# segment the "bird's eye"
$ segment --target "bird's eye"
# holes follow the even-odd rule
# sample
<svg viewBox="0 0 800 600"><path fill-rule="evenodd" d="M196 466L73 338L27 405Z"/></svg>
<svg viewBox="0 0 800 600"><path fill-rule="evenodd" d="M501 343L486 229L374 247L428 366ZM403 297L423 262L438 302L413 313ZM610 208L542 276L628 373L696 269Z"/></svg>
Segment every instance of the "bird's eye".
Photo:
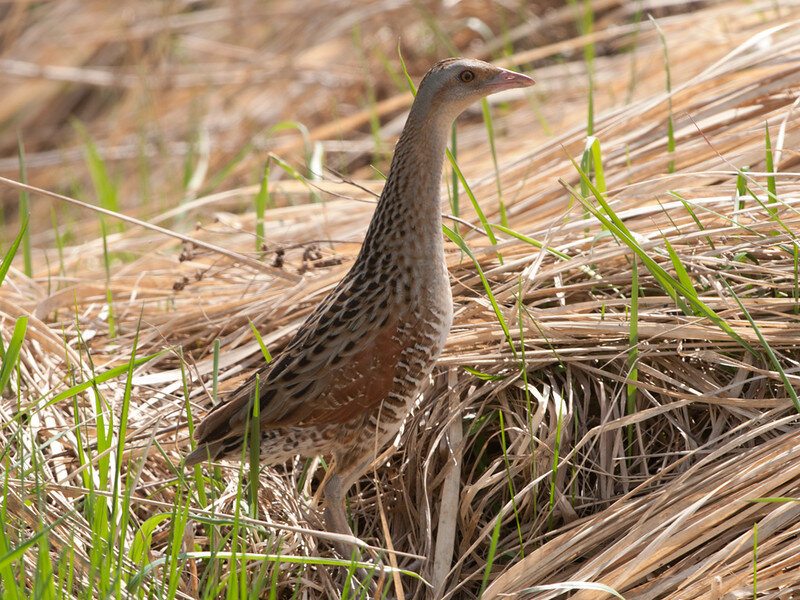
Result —
<svg viewBox="0 0 800 600"><path fill-rule="evenodd" d="M463 70L459 75L460 80L463 82L468 83L474 80L475 76L474 72L470 70Z"/></svg>

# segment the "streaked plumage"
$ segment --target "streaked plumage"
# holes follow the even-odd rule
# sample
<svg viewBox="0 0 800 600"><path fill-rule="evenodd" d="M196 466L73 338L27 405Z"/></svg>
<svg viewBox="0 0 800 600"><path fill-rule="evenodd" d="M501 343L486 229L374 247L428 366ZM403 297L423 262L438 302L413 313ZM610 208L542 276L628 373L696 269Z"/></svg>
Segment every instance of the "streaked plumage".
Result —
<svg viewBox="0 0 800 600"><path fill-rule="evenodd" d="M389 175L360 252L349 272L307 319L283 353L260 372L261 461L280 464L294 456L333 455L335 471L325 487L328 528L349 534L343 507L344 494L401 427L443 347L452 321L452 301L442 239L439 193L446 142L454 117L479 98L503 89L533 85L532 79L472 59L449 59L436 64L423 79L397 146ZM187 466L209 459L239 458L254 387L252 377L224 403L214 408L196 429L197 448L185 460Z"/></svg>

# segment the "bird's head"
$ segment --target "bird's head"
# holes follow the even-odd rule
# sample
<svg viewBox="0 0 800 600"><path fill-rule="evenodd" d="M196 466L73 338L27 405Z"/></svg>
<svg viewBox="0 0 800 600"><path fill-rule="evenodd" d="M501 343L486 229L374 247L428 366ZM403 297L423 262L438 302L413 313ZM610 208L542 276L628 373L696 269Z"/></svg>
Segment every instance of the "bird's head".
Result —
<svg viewBox="0 0 800 600"><path fill-rule="evenodd" d="M513 88L527 87L534 84L534 80L528 76L506 70L476 59L460 58L451 58L436 63L428 72L420 83L415 104L426 111L429 117L451 121L475 101L494 93Z"/></svg>

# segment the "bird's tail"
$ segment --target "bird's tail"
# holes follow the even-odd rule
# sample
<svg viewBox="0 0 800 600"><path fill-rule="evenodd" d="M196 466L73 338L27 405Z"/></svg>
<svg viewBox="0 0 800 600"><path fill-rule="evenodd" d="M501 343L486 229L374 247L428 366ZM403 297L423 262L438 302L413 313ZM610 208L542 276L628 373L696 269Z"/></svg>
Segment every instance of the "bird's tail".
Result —
<svg viewBox="0 0 800 600"><path fill-rule="evenodd" d="M184 467L190 467L201 463L208 460L213 460L220 457L223 453L223 440L218 440L213 442L200 444L195 450L185 457L184 462Z"/></svg>

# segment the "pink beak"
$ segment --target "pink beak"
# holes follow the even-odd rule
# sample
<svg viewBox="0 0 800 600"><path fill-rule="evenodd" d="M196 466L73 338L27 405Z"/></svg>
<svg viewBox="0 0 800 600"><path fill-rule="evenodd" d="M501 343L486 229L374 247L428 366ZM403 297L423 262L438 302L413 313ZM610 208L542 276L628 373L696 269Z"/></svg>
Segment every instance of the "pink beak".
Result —
<svg viewBox="0 0 800 600"><path fill-rule="evenodd" d="M525 75L504 69L499 69L497 74L485 84L489 87L493 88L494 91L498 91L515 88L528 87L534 85L535 81L531 78Z"/></svg>

